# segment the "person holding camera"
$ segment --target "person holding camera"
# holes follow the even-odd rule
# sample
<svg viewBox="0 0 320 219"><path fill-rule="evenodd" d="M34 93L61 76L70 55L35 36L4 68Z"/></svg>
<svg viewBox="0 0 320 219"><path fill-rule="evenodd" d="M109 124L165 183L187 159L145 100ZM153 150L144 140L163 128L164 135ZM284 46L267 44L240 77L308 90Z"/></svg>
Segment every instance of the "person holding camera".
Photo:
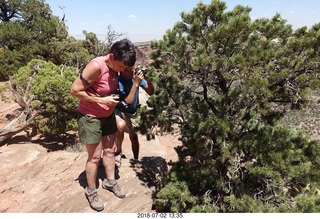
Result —
<svg viewBox="0 0 320 219"><path fill-rule="evenodd" d="M136 112L139 105L139 87L145 90L148 95L152 95L154 92L154 87L149 77L145 76L148 71L149 70L138 67L134 70L130 69L120 72L119 79L119 88L120 102L115 108L115 112L118 130L116 136L115 142L116 148L115 159L115 163L119 169L120 168L122 159L122 145L124 138L124 134L126 131L129 135L130 140L134 159L138 159L139 155L139 147L140 147L137 133L135 131L131 119L136 116Z"/></svg>
<svg viewBox="0 0 320 219"><path fill-rule="evenodd" d="M110 191L120 198L124 198L126 194L123 188L117 182L115 178L115 140L117 129L117 125L114 110L115 106L120 102L116 95L118 87L118 72L122 71L135 65L136 57L136 52L133 44L127 38L114 43L111 47L109 53L105 56L100 56L93 59L88 63L78 78L76 78L71 87L71 94L79 99L77 120L79 137L82 144L84 144L88 152L88 156L85 168L87 183L85 190L85 195L90 205L94 210L99 211L104 210L104 204L98 195L96 182L97 178L98 167L101 157L104 165L106 177L102 183L102 188Z"/></svg>

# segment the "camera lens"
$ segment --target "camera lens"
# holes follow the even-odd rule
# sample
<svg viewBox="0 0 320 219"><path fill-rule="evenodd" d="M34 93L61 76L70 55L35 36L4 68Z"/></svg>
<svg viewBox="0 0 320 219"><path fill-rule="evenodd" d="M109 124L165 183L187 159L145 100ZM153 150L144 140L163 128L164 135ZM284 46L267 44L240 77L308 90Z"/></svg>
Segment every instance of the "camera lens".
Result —
<svg viewBox="0 0 320 219"><path fill-rule="evenodd" d="M135 68L134 73L134 74L138 73L141 69L139 65L138 67Z"/></svg>

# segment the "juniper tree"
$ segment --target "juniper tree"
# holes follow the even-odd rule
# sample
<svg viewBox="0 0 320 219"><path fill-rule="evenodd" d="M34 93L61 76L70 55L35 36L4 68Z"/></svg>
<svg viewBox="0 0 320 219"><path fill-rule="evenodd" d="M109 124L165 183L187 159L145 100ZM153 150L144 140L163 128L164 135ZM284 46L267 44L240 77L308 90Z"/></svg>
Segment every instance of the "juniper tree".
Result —
<svg viewBox="0 0 320 219"><path fill-rule="evenodd" d="M10 86L14 99L20 106L19 115L13 119L5 126L0 131L0 144L9 139L16 134L26 130L30 137L38 133L45 135L57 136L72 130L76 130L76 113L75 109L77 104L77 99L71 96L69 91L72 83L77 76L77 68L73 67L67 67L63 65L57 66L52 63L37 59L33 59L28 65L21 67L15 75L10 77ZM32 133L27 129L31 127L33 128Z"/></svg>
<svg viewBox="0 0 320 219"><path fill-rule="evenodd" d="M320 40L320 24L315 25L309 29L305 26L295 30L277 13L271 19L264 18L253 20L250 17L251 8L239 5L228 11L225 2L214 0L209 5L200 2L190 13L181 12L181 21L176 23L173 28L167 31L162 40L153 42L152 45L155 51L152 55L154 68L158 73L153 74L157 85L157 92L147 101L151 110L141 109L141 117L140 130L144 133L152 126L168 132L172 131L174 125L178 125L182 143L176 147L179 158L163 182L162 188L156 192L155 204L157 211L190 212L305 212L320 211L320 197L317 192L320 175L320 145L305 133L283 125L279 121L289 108L302 108L310 100L310 91L318 88L320 64L319 48Z"/></svg>
<svg viewBox="0 0 320 219"><path fill-rule="evenodd" d="M0 1L0 80L8 80L8 77L14 75L20 67L27 65L33 59L41 59L52 62L57 65L61 65L74 66L79 68L91 58L90 54L83 46L81 41L68 36L68 30L64 18L61 19L57 16L53 15L49 5L42 0L8 0L6 1Z"/></svg>

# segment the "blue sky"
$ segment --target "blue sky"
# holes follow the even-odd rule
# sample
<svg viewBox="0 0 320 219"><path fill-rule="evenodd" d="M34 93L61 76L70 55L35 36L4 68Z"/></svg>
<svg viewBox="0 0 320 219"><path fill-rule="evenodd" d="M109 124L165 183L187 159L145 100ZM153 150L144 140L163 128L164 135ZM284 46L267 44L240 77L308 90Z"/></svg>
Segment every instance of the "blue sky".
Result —
<svg viewBox="0 0 320 219"><path fill-rule="evenodd" d="M141 42L151 40L160 40L167 30L172 28L176 22L181 21L180 14L182 11L189 12L195 7L200 0L158 0L156 1L146 0L54 0L45 0L49 5L54 15L62 17L63 13L59 6L64 7L69 34L78 38L83 37L82 31L94 32L101 40L107 31L107 26L110 24L115 32L120 33L134 42ZM250 16L254 19L265 17L269 18L277 13L281 14L282 18L287 20L287 23L292 25L294 29L304 26L310 27L315 24L320 22L320 1L312 0L225 0L227 6L227 10L231 10L237 5L250 6L252 9ZM212 0L201 0L206 4L210 4Z"/></svg>

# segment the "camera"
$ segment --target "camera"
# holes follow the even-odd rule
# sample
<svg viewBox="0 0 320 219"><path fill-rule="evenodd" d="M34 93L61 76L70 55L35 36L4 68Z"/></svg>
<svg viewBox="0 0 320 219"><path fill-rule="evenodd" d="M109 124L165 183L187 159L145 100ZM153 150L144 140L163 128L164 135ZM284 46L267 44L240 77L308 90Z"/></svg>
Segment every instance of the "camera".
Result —
<svg viewBox="0 0 320 219"><path fill-rule="evenodd" d="M127 103L125 100L125 95L124 97L121 93L119 94L110 94L112 95L104 94L99 95L102 97L111 96L113 96L118 98L119 102L116 107L121 111L124 112L130 112L132 108L131 109L131 104Z"/></svg>
<svg viewBox="0 0 320 219"><path fill-rule="evenodd" d="M120 111L124 112L128 112L131 108L131 105L129 104L124 100L120 101L117 105L117 107Z"/></svg>
<svg viewBox="0 0 320 219"><path fill-rule="evenodd" d="M123 92L119 92L119 94L117 94L119 97L119 102L116 107L122 112L129 113L132 111L132 107L131 104L130 104L125 101L125 94Z"/></svg>
<svg viewBox="0 0 320 219"><path fill-rule="evenodd" d="M133 72L133 74L135 74L139 72L141 70L144 76L150 71L147 69L142 69L139 65L138 68L137 66Z"/></svg>

